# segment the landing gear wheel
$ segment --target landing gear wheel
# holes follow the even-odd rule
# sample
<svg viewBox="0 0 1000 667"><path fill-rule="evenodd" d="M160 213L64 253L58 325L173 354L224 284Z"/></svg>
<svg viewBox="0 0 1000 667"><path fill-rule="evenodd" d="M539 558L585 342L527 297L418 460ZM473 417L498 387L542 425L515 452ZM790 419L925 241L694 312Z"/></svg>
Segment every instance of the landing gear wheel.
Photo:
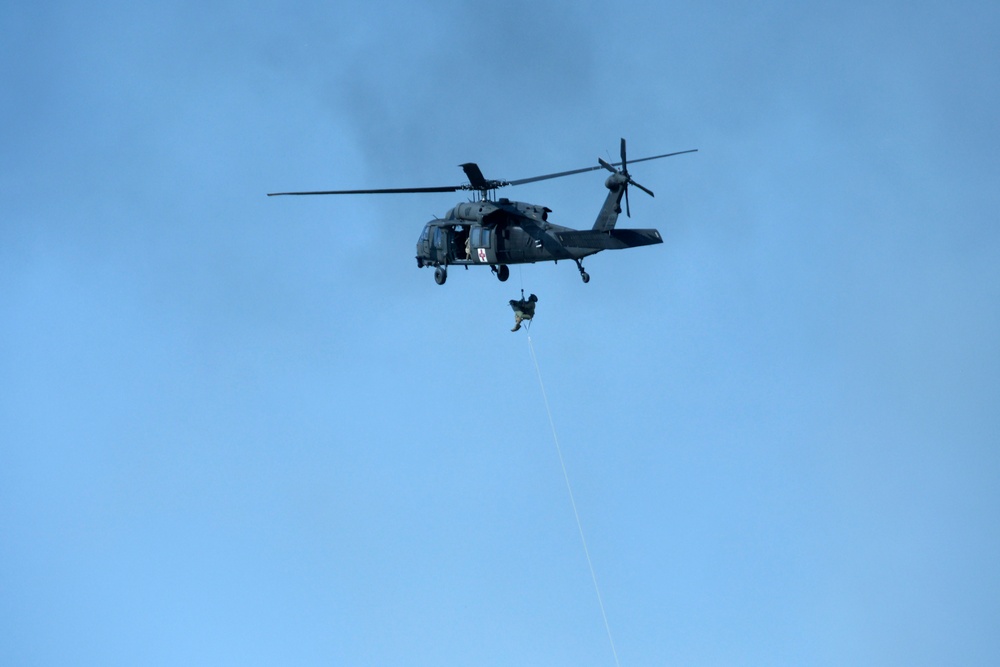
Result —
<svg viewBox="0 0 1000 667"><path fill-rule="evenodd" d="M509 267L506 265L502 265L498 267L497 276L500 282L504 282L508 280L510 273Z"/></svg>
<svg viewBox="0 0 1000 667"><path fill-rule="evenodd" d="M447 270L441 267L435 268L434 280L439 285L443 285L447 278Z"/></svg>
<svg viewBox="0 0 1000 667"><path fill-rule="evenodd" d="M584 271L581 272L581 277L584 283L589 283L590 277L588 273Z"/></svg>

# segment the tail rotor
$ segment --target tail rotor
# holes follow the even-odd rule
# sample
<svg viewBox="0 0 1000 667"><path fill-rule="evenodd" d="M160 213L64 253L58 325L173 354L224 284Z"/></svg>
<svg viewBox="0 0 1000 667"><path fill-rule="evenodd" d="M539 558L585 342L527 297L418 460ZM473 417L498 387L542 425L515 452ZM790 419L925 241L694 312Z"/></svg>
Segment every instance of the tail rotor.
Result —
<svg viewBox="0 0 1000 667"><path fill-rule="evenodd" d="M602 159L598 158L600 165L612 173L621 175L625 178L624 187L624 194L626 205L626 212L628 217L630 217L630 210L628 192L629 185L633 185L641 190L651 196L655 196L651 190L634 181L628 172L627 164L626 145L625 139L621 137L620 149L621 163L620 161L621 169L619 170L615 169L613 165ZM649 160L655 158L645 158Z"/></svg>

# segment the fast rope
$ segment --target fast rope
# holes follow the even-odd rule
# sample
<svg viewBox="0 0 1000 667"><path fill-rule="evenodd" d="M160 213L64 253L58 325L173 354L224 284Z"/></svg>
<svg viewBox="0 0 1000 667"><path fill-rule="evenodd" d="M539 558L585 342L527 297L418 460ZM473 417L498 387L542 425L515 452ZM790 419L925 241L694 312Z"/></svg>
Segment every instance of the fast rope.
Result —
<svg viewBox="0 0 1000 667"><path fill-rule="evenodd" d="M530 334L530 328L528 329L527 338L532 359L534 363L544 403L547 413L556 449L581 540L597 598L614 659L616 667L620 667L619 661L593 564L588 548L578 510L562 452L540 370Z"/></svg>

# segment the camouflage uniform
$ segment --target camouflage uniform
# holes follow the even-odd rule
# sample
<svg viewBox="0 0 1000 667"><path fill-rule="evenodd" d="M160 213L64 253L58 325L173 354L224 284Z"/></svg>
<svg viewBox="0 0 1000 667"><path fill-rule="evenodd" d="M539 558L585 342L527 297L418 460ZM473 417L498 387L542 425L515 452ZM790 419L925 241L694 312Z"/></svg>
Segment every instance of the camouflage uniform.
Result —
<svg viewBox="0 0 1000 667"><path fill-rule="evenodd" d="M538 300L534 294L531 294L528 299L514 300L510 300L509 303L513 310L515 315L515 325L512 331L516 331L520 329L522 320L531 320L534 314L535 309L535 305Z"/></svg>

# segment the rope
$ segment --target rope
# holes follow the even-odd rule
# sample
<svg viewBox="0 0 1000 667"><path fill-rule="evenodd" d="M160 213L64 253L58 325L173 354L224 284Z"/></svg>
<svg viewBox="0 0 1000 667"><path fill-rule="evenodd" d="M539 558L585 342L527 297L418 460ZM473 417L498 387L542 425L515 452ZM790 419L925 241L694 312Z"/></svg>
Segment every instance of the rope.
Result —
<svg viewBox="0 0 1000 667"><path fill-rule="evenodd" d="M562 452L544 385L529 330L527 337L531 356L534 363L544 403L547 413L556 449L581 540L594 587L616 667L620 667L619 661L596 575L585 537L582 525Z"/></svg>

